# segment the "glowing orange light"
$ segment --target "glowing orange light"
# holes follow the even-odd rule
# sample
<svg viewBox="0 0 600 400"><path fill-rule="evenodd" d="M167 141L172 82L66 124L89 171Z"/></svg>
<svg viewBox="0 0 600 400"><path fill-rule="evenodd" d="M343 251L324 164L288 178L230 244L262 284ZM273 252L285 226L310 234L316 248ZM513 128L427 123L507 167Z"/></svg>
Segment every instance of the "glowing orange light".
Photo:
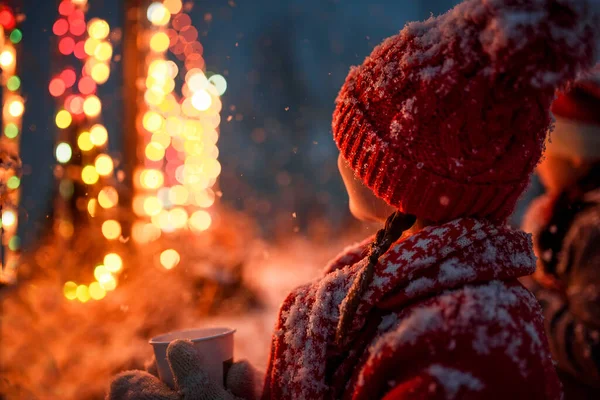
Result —
<svg viewBox="0 0 600 400"><path fill-rule="evenodd" d="M189 225L192 230L197 232L201 232L207 230L210 226L212 222L212 218L208 212L201 210L194 212L191 216L189 220Z"/></svg>
<svg viewBox="0 0 600 400"><path fill-rule="evenodd" d="M101 111L102 108L101 103L98 97L94 95L91 95L86 98L83 105L83 109L85 114L89 117L95 117L99 115Z"/></svg>
<svg viewBox="0 0 600 400"><path fill-rule="evenodd" d="M88 27L88 32L90 37L97 40L101 40L106 38L110 32L110 26L105 20L95 19L89 22Z"/></svg>
<svg viewBox="0 0 600 400"><path fill-rule="evenodd" d="M121 235L121 226L119 222L115 220L106 220L102 225L102 232L105 238L109 240L114 240L120 237Z"/></svg>
<svg viewBox="0 0 600 400"><path fill-rule="evenodd" d="M98 202L100 206L106 209L112 208L117 205L119 198L118 193L114 187L105 187L99 192L98 197Z"/></svg>
<svg viewBox="0 0 600 400"><path fill-rule="evenodd" d="M150 44L150 48L155 52L163 52L167 50L170 42L168 36L163 32L157 32L151 37Z"/></svg>
<svg viewBox="0 0 600 400"><path fill-rule="evenodd" d="M165 154L165 149L160 144L153 142L152 142L147 145L145 150L145 154L148 159L152 161L159 161L163 159Z"/></svg>
<svg viewBox="0 0 600 400"><path fill-rule="evenodd" d="M180 256L178 252L176 250L172 249L168 249L168 250L163 251L160 256L160 260L161 264L164 268L169 270L173 268L179 264L180 260Z"/></svg>
<svg viewBox="0 0 600 400"><path fill-rule="evenodd" d="M94 145L91 139L90 133L86 131L80 134L77 141L78 147L83 151L89 151L93 149Z"/></svg>
<svg viewBox="0 0 600 400"><path fill-rule="evenodd" d="M147 13L147 17L150 22L154 25L158 26L162 26L166 25L169 21L171 16L169 10L161 3L156 2L151 4L148 8Z"/></svg>
<svg viewBox="0 0 600 400"><path fill-rule="evenodd" d="M95 58L100 61L107 61L111 59L113 51L111 44L107 42L101 42L95 47L94 54Z"/></svg>
<svg viewBox="0 0 600 400"><path fill-rule="evenodd" d="M24 104L22 100L20 99L16 99L11 101L8 105L8 110L9 114L13 117L21 117L24 112Z"/></svg>
<svg viewBox="0 0 600 400"><path fill-rule="evenodd" d="M158 170L144 170L140 175L140 182L142 186L147 189L158 189L163 185L164 181L164 176L162 172Z"/></svg>
<svg viewBox="0 0 600 400"><path fill-rule="evenodd" d="M72 118L71 114L67 111L66 110L62 110L57 113L55 120L56 124L60 129L64 129L70 126L72 122Z"/></svg>
<svg viewBox="0 0 600 400"><path fill-rule="evenodd" d="M90 74L92 78L96 83L101 84L105 83L108 79L110 75L110 69L108 65L101 63L99 63L92 66Z"/></svg>
<svg viewBox="0 0 600 400"><path fill-rule="evenodd" d="M88 165L89 166L85 166L82 170L82 178L83 182L89 185L93 185L94 184L99 180L99 176L94 166Z"/></svg>
<svg viewBox="0 0 600 400"><path fill-rule="evenodd" d="M91 143L96 146L102 146L107 143L108 137L108 133L105 127L99 124L97 124L92 126L89 133L90 137Z"/></svg>
<svg viewBox="0 0 600 400"><path fill-rule="evenodd" d="M182 1L180 0L164 0L163 4L171 14L176 14L180 12L182 8Z"/></svg>
<svg viewBox="0 0 600 400"><path fill-rule="evenodd" d="M106 291L99 282L94 282L89 285L89 294L91 298L95 300L99 300L103 299L106 295Z"/></svg>
<svg viewBox="0 0 600 400"><path fill-rule="evenodd" d="M13 64L15 60L15 58L13 54L10 50L6 50L1 53L0 54L0 65L6 68Z"/></svg>
<svg viewBox="0 0 600 400"><path fill-rule="evenodd" d="M105 154L100 154L95 160L95 167L98 174L102 176L107 176L112 173L114 166L113 162L111 157Z"/></svg>
<svg viewBox="0 0 600 400"><path fill-rule="evenodd" d="M154 196L150 196L145 199L143 204L143 208L146 214L150 216L158 215L162 210L163 206L162 202L156 197Z"/></svg>
<svg viewBox="0 0 600 400"><path fill-rule="evenodd" d="M118 254L114 253L108 253L104 258L104 264L108 271L113 273L117 272L121 270L123 265L123 262L121 258Z"/></svg>

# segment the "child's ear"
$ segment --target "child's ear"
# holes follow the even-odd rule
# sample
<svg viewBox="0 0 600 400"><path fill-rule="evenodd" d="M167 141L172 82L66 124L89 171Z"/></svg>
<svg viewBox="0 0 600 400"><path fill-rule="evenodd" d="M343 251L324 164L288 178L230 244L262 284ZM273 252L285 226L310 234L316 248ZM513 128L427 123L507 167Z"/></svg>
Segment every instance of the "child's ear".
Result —
<svg viewBox="0 0 600 400"><path fill-rule="evenodd" d="M575 157L571 159L573 166L577 168L581 167L584 163L584 162L583 158L579 157Z"/></svg>

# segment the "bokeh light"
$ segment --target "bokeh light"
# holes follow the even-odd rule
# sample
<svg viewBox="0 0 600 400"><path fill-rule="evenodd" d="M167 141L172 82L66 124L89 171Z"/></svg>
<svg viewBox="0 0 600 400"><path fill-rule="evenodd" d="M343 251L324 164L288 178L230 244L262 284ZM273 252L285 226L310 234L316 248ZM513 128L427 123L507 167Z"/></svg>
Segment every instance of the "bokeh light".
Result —
<svg viewBox="0 0 600 400"><path fill-rule="evenodd" d="M147 17L150 22L154 25L159 26L163 26L167 24L170 20L171 14L167 8L163 4L158 2L154 2L148 7L147 12Z"/></svg>
<svg viewBox="0 0 600 400"><path fill-rule="evenodd" d="M180 260L180 256L179 254L176 250L172 249L168 249L168 250L163 251L160 256L160 262L163 267L168 270L169 270L175 267L179 264Z"/></svg>
<svg viewBox="0 0 600 400"><path fill-rule="evenodd" d="M16 224L17 218L15 212L11 210L5 210L2 214L2 226L7 227L11 227Z"/></svg>
<svg viewBox="0 0 600 400"><path fill-rule="evenodd" d="M55 152L56 157L57 161L64 164L64 163L68 163L71 159L72 155L72 151L71 147L68 143L62 142L57 145Z"/></svg>
<svg viewBox="0 0 600 400"><path fill-rule="evenodd" d="M155 52L163 52L167 50L169 46L170 42L169 37L163 32L156 32L152 37L150 41L150 48Z"/></svg>
<svg viewBox="0 0 600 400"><path fill-rule="evenodd" d="M118 202L119 198L117 190L113 187L105 187L99 192L98 197L98 202L102 208L108 209L116 206Z"/></svg>
<svg viewBox="0 0 600 400"><path fill-rule="evenodd" d="M75 282L69 281L64 284L63 291L65 297L69 300L75 300L77 297L76 291L78 286Z"/></svg>
<svg viewBox="0 0 600 400"><path fill-rule="evenodd" d="M109 35L110 31L110 27L108 23L104 20L98 19L94 19L89 22L88 27L88 33L91 38L98 40L105 39Z"/></svg>
<svg viewBox="0 0 600 400"><path fill-rule="evenodd" d="M95 167L98 174L102 176L107 176L111 174L113 170L114 166L113 161L111 157L105 154L101 154L96 157L95 162Z"/></svg>
<svg viewBox="0 0 600 400"><path fill-rule="evenodd" d="M94 95L90 96L88 96L85 100L83 106L84 113L89 117L97 117L100 113L102 109L102 106L100 101L98 97Z"/></svg>
<svg viewBox="0 0 600 400"><path fill-rule="evenodd" d="M83 168L81 173L83 182L89 185L92 185L99 181L99 175L94 166L88 165Z"/></svg>
<svg viewBox="0 0 600 400"><path fill-rule="evenodd" d="M17 118L17 117L21 117L24 111L24 104L22 100L20 99L13 99L8 105L8 111L11 116Z"/></svg>
<svg viewBox="0 0 600 400"><path fill-rule="evenodd" d="M14 55L13 54L10 50L5 50L0 53L0 65L5 68L10 66L14 63L15 59Z"/></svg>
<svg viewBox="0 0 600 400"><path fill-rule="evenodd" d="M102 233L106 239L110 240L114 240L119 238L121 235L121 226L119 222L115 220L106 220L102 225Z"/></svg>
<svg viewBox="0 0 600 400"><path fill-rule="evenodd" d="M106 291L99 282L94 282L89 285L89 294L91 298L95 300L99 300L103 299L106 295Z"/></svg>
<svg viewBox="0 0 600 400"><path fill-rule="evenodd" d="M91 127L90 132L90 139L92 144L96 146L102 146L106 144L108 139L108 133L106 129L103 125L97 124Z"/></svg>
<svg viewBox="0 0 600 400"><path fill-rule="evenodd" d="M207 230L210 226L212 222L212 219L209 213L203 210L198 210L191 215L189 219L189 223L190 227L193 231L200 232Z"/></svg>
<svg viewBox="0 0 600 400"><path fill-rule="evenodd" d="M109 272L113 273L117 272L121 270L123 266L123 262L121 257L118 254L114 253L110 253L105 255L104 260L104 265L107 269Z"/></svg>
<svg viewBox="0 0 600 400"><path fill-rule="evenodd" d="M89 151L93 149L94 145L91 139L91 136L89 132L85 131L79 135L77 142L79 148L83 151Z"/></svg>

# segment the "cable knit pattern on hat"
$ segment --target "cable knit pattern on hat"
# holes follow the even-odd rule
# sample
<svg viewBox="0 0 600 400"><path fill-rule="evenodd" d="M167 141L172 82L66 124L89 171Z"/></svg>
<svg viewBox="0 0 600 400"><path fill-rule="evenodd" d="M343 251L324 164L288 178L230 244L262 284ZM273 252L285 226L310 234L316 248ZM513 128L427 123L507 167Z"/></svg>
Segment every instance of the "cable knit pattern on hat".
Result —
<svg viewBox="0 0 600 400"><path fill-rule="evenodd" d="M556 90L574 78L579 71L589 68L598 54L597 41L600 30L600 0L467 0L442 16L408 24L399 34L388 39L375 49L362 65L352 69L338 97L333 118L334 138L343 156L366 185L392 206L422 218L439 222L461 217L480 217L502 221L513 211L516 201L528 183L530 174L540 158L551 119L549 111Z"/></svg>

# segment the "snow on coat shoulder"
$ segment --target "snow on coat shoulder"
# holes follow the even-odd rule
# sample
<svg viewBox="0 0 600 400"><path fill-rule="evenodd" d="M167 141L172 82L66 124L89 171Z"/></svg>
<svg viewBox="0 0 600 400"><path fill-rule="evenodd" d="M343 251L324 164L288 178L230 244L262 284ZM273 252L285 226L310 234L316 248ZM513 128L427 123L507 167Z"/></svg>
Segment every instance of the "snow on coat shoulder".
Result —
<svg viewBox="0 0 600 400"><path fill-rule="evenodd" d="M560 387L549 353L538 305L534 297L517 282L516 278L533 273L535 265L530 235L474 219L460 219L437 227L429 227L396 244L379 261L372 284L363 297L342 349L334 345L335 331L339 317L339 308L354 278L366 263L362 250L364 243L349 250L347 256L341 255L331 263L322 279L297 289L289 295L282 306L273 340L263 399L312 399L335 398L363 399L442 398L501 398L508 395L544 399L560 399Z"/></svg>

